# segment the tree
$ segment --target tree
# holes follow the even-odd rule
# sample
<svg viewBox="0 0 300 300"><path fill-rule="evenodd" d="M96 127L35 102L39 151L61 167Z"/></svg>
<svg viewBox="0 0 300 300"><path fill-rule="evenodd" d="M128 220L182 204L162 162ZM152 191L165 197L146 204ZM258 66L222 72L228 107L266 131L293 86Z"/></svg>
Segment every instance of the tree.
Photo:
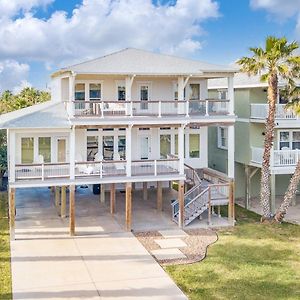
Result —
<svg viewBox="0 0 300 300"><path fill-rule="evenodd" d="M268 81L268 87L267 95L268 101L268 114L265 125L264 149L261 173L260 199L263 212L262 221L271 218L270 199L270 157L274 136L275 116L276 104L278 93L278 78L281 77L286 80L288 84L293 85L293 81L295 77L299 76L300 64L300 56L294 55L294 51L299 48L299 45L295 42L288 43L287 38L279 38L271 36L266 38L264 49L263 47L251 48L252 56L250 57L243 57L236 62L241 66L241 71L247 73L249 76L254 75L260 75L261 81Z"/></svg>
<svg viewBox="0 0 300 300"><path fill-rule="evenodd" d="M291 205L292 199L296 196L297 188L299 184L300 180L300 161L299 159L294 172L294 173L291 178L286 192L284 196L284 198L280 206L277 210L275 214L274 219L278 222L282 222L283 219L287 212L290 205ZM300 87L291 86L286 89L285 88L284 93L286 97L289 101L287 105L286 104L286 109L288 109L292 110L298 115L300 115Z"/></svg>

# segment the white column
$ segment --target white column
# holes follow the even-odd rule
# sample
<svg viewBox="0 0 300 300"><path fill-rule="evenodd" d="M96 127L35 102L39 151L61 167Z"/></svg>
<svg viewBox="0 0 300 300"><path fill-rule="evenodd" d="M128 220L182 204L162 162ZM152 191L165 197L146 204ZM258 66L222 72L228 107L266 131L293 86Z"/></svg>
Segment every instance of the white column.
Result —
<svg viewBox="0 0 300 300"><path fill-rule="evenodd" d="M178 79L178 101L183 101L184 99L184 78L183 76L179 76ZM179 103L178 106L178 114L184 114L185 110L185 106L184 103Z"/></svg>
<svg viewBox="0 0 300 300"><path fill-rule="evenodd" d="M201 165L206 168L208 167L208 141L209 143L208 136L208 127L206 126L200 128L200 153Z"/></svg>
<svg viewBox="0 0 300 300"><path fill-rule="evenodd" d="M228 177L234 179L235 156L234 154L235 152L235 146L234 129L234 125L230 125L232 126L228 126Z"/></svg>
<svg viewBox="0 0 300 300"><path fill-rule="evenodd" d="M15 159L15 155L16 151L21 151L21 149L16 149L16 136L15 132L11 130L7 130L8 141L8 159L9 165L8 163L9 169L9 182L15 182L15 166L16 162Z"/></svg>
<svg viewBox="0 0 300 300"><path fill-rule="evenodd" d="M179 166L179 171L180 175L183 175L184 173L184 125L181 125L178 129L178 148Z"/></svg>
<svg viewBox="0 0 300 300"><path fill-rule="evenodd" d="M70 179L73 180L75 179L75 129L74 125L71 129L70 135L69 148L69 152L70 170Z"/></svg>
<svg viewBox="0 0 300 300"><path fill-rule="evenodd" d="M75 106L73 102L75 98L75 78L76 74L74 73L72 73L69 78L69 109L68 113L72 116L74 116L75 108Z"/></svg>
<svg viewBox="0 0 300 300"><path fill-rule="evenodd" d="M234 114L234 81L233 76L229 76L231 77L228 77L228 99L230 100L228 110L229 110L229 114L232 115Z"/></svg>
<svg viewBox="0 0 300 300"><path fill-rule="evenodd" d="M132 125L129 125L126 129L126 174L129 178L131 175L131 161L132 153L131 146Z"/></svg>
<svg viewBox="0 0 300 300"><path fill-rule="evenodd" d="M128 101L132 101L132 91L131 91L134 78L134 76L127 76L125 79L125 98L126 102ZM126 106L126 113L127 115L131 115L132 113L132 104L127 103Z"/></svg>

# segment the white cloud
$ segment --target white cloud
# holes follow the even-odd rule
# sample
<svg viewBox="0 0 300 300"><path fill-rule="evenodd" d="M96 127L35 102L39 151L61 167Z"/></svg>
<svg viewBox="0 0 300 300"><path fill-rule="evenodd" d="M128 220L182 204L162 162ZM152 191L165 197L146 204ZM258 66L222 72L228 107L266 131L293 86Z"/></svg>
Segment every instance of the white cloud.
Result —
<svg viewBox="0 0 300 300"><path fill-rule="evenodd" d="M17 92L20 88L31 85L27 82L26 78L28 77L28 75L30 68L28 64L21 64L14 60L2 60L4 61L0 61L0 93L4 91L5 90L11 90L15 92Z"/></svg>
<svg viewBox="0 0 300 300"><path fill-rule="evenodd" d="M33 13L32 9L38 5L48 5L52 0L30 0L28 6L24 4L27 0L18 1L14 0L13 3L24 3L20 6L13 5L10 11L10 15L15 17L0 17L0 40L5 42L0 44L0 59L13 57L18 60L36 60L43 61L48 67L54 64L64 64L97 56L127 47L135 47L183 55L195 52L201 48L199 37L204 34L200 23L210 18L218 18L218 4L213 0L179 0L163 4L153 4L151 0L83 0L82 4L75 9L69 18L65 12L56 12L47 19L38 19ZM21 10L25 13L21 17L16 15ZM12 0L4 0L8 3Z"/></svg>

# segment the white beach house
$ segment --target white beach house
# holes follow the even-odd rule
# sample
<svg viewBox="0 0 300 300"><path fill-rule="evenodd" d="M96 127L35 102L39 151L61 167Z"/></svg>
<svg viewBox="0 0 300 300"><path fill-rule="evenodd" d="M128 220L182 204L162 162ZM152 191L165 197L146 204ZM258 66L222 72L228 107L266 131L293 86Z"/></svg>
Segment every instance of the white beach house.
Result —
<svg viewBox="0 0 300 300"><path fill-rule="evenodd" d="M161 209L163 199L162 186L172 186L172 182L178 182L178 199L172 203L172 217L181 227L187 225L205 211L211 211L212 206L229 204L229 217L233 220L234 136L234 96L233 83L234 69L222 66L134 49L127 49L62 69L52 74L51 101L0 116L0 127L8 131L9 191L11 228L12 238L14 231L14 216L15 188L51 187L62 188L62 200L67 186L70 191L70 233L75 234L75 186L80 185L93 185L95 194L99 186L102 191L108 187L111 192L111 203L113 211L115 189L122 188L126 190L126 229L131 230L131 201L132 189L146 188L151 184L157 188L157 209ZM228 128L228 139L227 176L208 168L208 126L222 126ZM208 99L207 81L213 78L227 78L227 96L223 99Z"/></svg>

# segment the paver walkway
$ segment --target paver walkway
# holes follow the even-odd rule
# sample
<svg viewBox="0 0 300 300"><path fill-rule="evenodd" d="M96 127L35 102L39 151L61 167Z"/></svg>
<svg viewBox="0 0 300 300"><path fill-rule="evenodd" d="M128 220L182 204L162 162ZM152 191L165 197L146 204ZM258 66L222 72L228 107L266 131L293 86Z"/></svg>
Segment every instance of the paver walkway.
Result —
<svg viewBox="0 0 300 300"><path fill-rule="evenodd" d="M16 241L11 242L12 259L13 293L15 299L118 299L122 300L137 299L149 299L153 300L164 299L174 300L187 298L146 250L132 234L124 231L110 215L105 207L99 204L99 197L87 196L80 190L76 192L76 228L77 236L73 238L68 237L68 219L61 220L57 215L48 189L18 190L17 195Z"/></svg>

